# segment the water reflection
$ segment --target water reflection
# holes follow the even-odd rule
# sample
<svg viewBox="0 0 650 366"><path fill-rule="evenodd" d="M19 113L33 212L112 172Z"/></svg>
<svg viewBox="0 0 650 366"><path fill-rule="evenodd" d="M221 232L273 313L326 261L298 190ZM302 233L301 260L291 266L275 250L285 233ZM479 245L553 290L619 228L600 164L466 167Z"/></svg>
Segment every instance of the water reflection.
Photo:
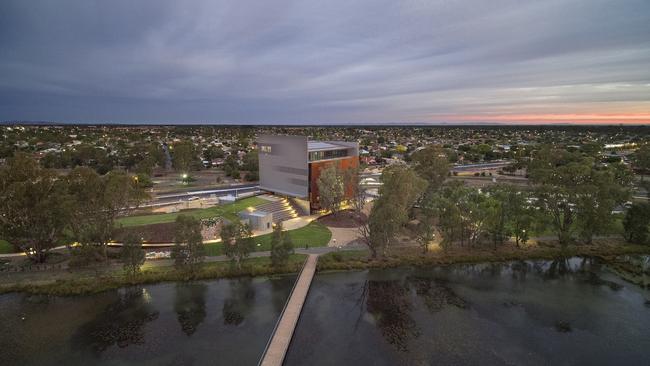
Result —
<svg viewBox="0 0 650 366"><path fill-rule="evenodd" d="M244 277L235 279L230 282L230 296L224 300L222 312L224 324L229 325L240 325L251 311L253 307L255 298L255 289L252 285L252 278L248 277Z"/></svg>
<svg viewBox="0 0 650 366"><path fill-rule="evenodd" d="M412 268L402 268L316 275L285 363L289 365L320 365L343 364L368 365L418 364L471 364L492 365L515 364L646 364L650 354L650 293L618 277L602 259L588 258L546 260L538 260ZM635 264L628 272L644 273L648 271L646 258L626 259L619 264L621 271Z"/></svg>
<svg viewBox="0 0 650 366"><path fill-rule="evenodd" d="M206 316L206 302L207 284L198 282L200 283L178 283L176 286L176 296L174 305L174 309L177 315L178 321L182 330L186 335L190 336L196 331L198 327L204 320Z"/></svg>
<svg viewBox="0 0 650 366"><path fill-rule="evenodd" d="M362 294L366 302L366 310L373 315L377 325L386 341L401 351L408 351L407 345L410 340L419 336L420 332L411 314L414 307L413 302L416 298L422 300L428 310L433 313L441 311L444 307L451 306L461 309L466 309L468 305L467 301L454 292L447 284L447 280L439 278L409 276L403 281L398 280L388 281L366 281ZM363 314L360 308L359 321ZM412 298L413 290L416 296Z"/></svg>
<svg viewBox="0 0 650 366"><path fill-rule="evenodd" d="M47 365L83 366L90 365L212 365L216 363L228 365L247 365L256 363L268 339L279 314L272 302L284 303L295 279L294 275L271 280L261 277L190 282L186 283L166 283L121 289L85 296L63 297L30 296L22 294L9 294L0 296L0 365L42 366Z"/></svg>
<svg viewBox="0 0 650 366"><path fill-rule="evenodd" d="M468 305L467 301L458 295L447 285L448 281L443 279L420 277L408 277L408 283L415 287L416 294L423 299L425 304L429 311L434 312L438 312L448 305L462 309L466 309Z"/></svg>
<svg viewBox="0 0 650 366"><path fill-rule="evenodd" d="M105 309L102 315L81 327L76 337L77 341L87 346L95 352L100 353L114 345L123 348L133 344L137 345L145 343L145 335L144 328L146 324L158 318L159 313L152 305L145 289L138 287L132 287L116 291L117 299Z"/></svg>
<svg viewBox="0 0 650 366"><path fill-rule="evenodd" d="M408 339L413 337L417 337L419 333L415 322L411 316L410 312L412 308L412 304L408 295L408 288L402 281L368 281L368 287L366 305L367 311L373 315L383 335L387 341L401 351L406 351Z"/></svg>
<svg viewBox="0 0 650 366"><path fill-rule="evenodd" d="M271 285L272 291L272 295L271 302L275 311L278 313L281 313L287 300L288 294L286 291L287 288L293 288L293 278L285 276L283 277L274 278L269 281Z"/></svg>

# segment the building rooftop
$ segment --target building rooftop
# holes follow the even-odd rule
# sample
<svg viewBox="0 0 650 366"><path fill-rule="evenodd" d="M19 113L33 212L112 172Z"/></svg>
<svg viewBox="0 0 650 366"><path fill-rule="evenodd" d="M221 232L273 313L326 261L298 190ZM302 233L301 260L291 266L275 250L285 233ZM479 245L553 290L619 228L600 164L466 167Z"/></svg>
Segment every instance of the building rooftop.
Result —
<svg viewBox="0 0 650 366"><path fill-rule="evenodd" d="M308 152L317 151L334 150L347 148L347 146L335 144L334 143L318 141L308 141Z"/></svg>

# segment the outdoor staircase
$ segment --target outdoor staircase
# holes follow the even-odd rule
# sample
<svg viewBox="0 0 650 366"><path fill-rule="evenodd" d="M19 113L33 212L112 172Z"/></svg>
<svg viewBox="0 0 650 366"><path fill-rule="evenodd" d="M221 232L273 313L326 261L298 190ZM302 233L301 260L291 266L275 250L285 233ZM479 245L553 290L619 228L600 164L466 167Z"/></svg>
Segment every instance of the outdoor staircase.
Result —
<svg viewBox="0 0 650 366"><path fill-rule="evenodd" d="M256 210L267 212L272 214L273 219L272 219L274 223L277 223L291 219L299 216L297 212L294 208L285 197L280 199L266 203L256 206Z"/></svg>
<svg viewBox="0 0 650 366"><path fill-rule="evenodd" d="M294 210L298 215L299 216L309 216L310 214L309 210L305 210L305 208L297 203L296 202L294 198L287 198L288 202Z"/></svg>

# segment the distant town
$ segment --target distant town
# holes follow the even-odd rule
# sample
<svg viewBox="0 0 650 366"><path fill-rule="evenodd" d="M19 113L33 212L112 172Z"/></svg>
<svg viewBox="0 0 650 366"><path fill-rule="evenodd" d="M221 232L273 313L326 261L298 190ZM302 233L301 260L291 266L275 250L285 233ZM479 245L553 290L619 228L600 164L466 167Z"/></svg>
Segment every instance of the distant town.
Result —
<svg viewBox="0 0 650 366"><path fill-rule="evenodd" d="M219 293L219 330L249 329L238 339L220 340L226 344L238 344L252 332L261 331L254 353L247 355L246 362L267 365L302 364L301 347L316 347L309 332L322 307L335 314L323 297L348 310L333 318L336 326L327 330L346 329L348 342L356 336L345 314L368 314L367 328L380 333L368 339L384 344L383 357L413 357L405 351L420 341L418 326L433 321L426 316L416 323L414 308L451 317L457 312L465 313L483 299L464 287L498 286L505 292L488 312L513 311L522 306L507 281L524 281L546 294L546 279L553 279L551 303L556 304L557 291L577 294L586 287L607 291L627 291L624 299L607 300L628 307L650 306L650 299L643 294L650 282L650 126L499 126L365 127L29 125L12 124L0 128L0 294L44 295L50 298L77 296L72 305L81 309L102 296L114 296L110 307L90 306L98 324L69 319L102 358L115 345L126 350L118 357L126 357L146 340L145 328L157 323L160 303L171 293L176 297L173 311L181 328L175 339L188 340L196 332L207 331L207 293ZM549 315L542 332L563 335L585 325L576 313L546 309ZM31 320L37 310L12 307L12 330ZM581 308L608 295L591 291L575 302ZM47 353L66 359L70 353L49 347ZM65 311L56 302L45 305L48 311ZM218 289L221 280L228 281L230 290ZM354 354L345 351L336 356L349 360ZM24 351L13 359L31 358ZM452 281L468 281L469 285L455 285ZM175 283L172 291L163 283Z"/></svg>

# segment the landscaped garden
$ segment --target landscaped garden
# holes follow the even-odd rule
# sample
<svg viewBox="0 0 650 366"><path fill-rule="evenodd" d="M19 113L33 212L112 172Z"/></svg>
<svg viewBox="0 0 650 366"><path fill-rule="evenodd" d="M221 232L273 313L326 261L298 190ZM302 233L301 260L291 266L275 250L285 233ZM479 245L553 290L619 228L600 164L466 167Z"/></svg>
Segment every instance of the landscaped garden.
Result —
<svg viewBox="0 0 650 366"><path fill-rule="evenodd" d="M321 247L327 245L331 238L332 234L326 226L317 221L313 221L302 228L288 231L287 232L291 239L295 248ZM267 251L271 250L271 240L272 234L270 233L252 238L255 244L255 248L254 251ZM206 244L206 255L210 256L223 255L223 248L222 243L214 243L210 244Z"/></svg>
<svg viewBox="0 0 650 366"><path fill-rule="evenodd" d="M174 222L177 216L181 214L192 216L199 219L218 217L222 217L232 221L237 220L237 213L248 207L259 205L268 201L258 197L250 197L228 204L215 206L203 209L184 210L179 212L173 213L154 214L148 215L123 217L117 220L117 226L128 227L155 224Z"/></svg>

